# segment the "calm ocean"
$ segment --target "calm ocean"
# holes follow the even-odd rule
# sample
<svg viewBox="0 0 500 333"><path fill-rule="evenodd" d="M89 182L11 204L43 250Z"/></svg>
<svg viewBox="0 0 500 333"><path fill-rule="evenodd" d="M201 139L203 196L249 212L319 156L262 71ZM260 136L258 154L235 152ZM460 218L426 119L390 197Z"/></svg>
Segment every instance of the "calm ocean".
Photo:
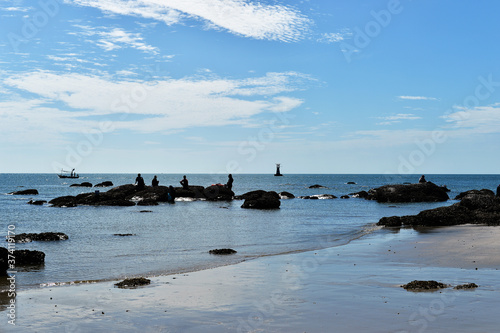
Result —
<svg viewBox="0 0 500 333"><path fill-rule="evenodd" d="M115 186L134 183L136 174L86 174L77 179L60 179L54 174L0 174L0 234L5 237L9 225L14 225L16 233L63 232L69 236L69 240L57 242L35 242L16 245L16 249L40 250L46 254L45 265L29 271L19 270L16 283L19 289L34 288L78 281L120 279L124 277L178 273L225 265L259 257L342 245L372 232L389 232L375 227L375 223L383 216L416 214L422 210L452 204L453 200L443 203L386 204L358 199L310 200L294 199L281 201L281 209L269 211L240 209L242 201L222 202L179 202L151 207L91 207L59 208L28 205L29 199L48 200L61 196L90 192L95 189L68 187L72 183L112 181ZM292 192L296 196L328 193L339 196L388 184L411 182L417 182L420 175L300 175L277 177L270 175L234 175L233 191L239 195L255 189ZM500 175L426 175L427 180L451 188L450 198L465 190L485 188L495 190L500 181ZM191 185L207 186L216 183L225 183L228 175L195 174L187 176ZM179 185L182 175L158 174L160 185ZM236 255L225 257L211 256L208 251L215 248L232 248L238 251ZM36 196L13 196L6 193L31 188L37 189L40 194ZM308 189L313 184L325 185L329 189ZM143 175L149 185L154 175ZM127 237L113 236L118 233L135 235ZM148 213L140 213L142 209L152 210Z"/></svg>

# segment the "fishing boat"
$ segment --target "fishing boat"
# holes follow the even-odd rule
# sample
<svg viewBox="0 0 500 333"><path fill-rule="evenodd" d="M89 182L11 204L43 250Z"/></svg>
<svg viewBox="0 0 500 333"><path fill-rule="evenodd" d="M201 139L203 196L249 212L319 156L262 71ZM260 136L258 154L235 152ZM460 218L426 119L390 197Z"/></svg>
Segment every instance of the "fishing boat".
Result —
<svg viewBox="0 0 500 333"><path fill-rule="evenodd" d="M79 175L75 173L75 169L73 169L68 176L67 171L61 170L61 173L59 174L58 175L59 178L72 178L74 179L79 178Z"/></svg>

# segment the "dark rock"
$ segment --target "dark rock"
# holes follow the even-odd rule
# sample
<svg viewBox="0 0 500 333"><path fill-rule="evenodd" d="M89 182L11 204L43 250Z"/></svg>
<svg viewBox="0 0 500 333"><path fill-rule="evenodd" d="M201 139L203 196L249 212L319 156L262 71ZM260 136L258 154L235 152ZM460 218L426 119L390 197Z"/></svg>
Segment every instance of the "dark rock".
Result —
<svg viewBox="0 0 500 333"><path fill-rule="evenodd" d="M158 205L158 202L153 199L142 199L136 204L139 206L154 206Z"/></svg>
<svg viewBox="0 0 500 333"><path fill-rule="evenodd" d="M377 224L392 227L403 226L447 226L465 224L475 224L500 225L500 199L491 194L485 194L478 192L471 192L464 196L461 201L450 206L440 207L433 209L423 211L416 215L410 216L403 216L399 217L395 216L382 218Z"/></svg>
<svg viewBox="0 0 500 333"><path fill-rule="evenodd" d="M7 271L9 267L8 262L8 255L9 253L7 249L2 247L0 247L0 276L7 276Z"/></svg>
<svg viewBox="0 0 500 333"><path fill-rule="evenodd" d="M292 199L296 197L291 193L283 191L285 192L279 192L280 199Z"/></svg>
<svg viewBox="0 0 500 333"><path fill-rule="evenodd" d="M375 200L378 202L391 202L395 203L410 202L436 202L447 201L449 198L445 190L431 182L422 183L403 185L387 185L374 189L369 190L367 199L371 200Z"/></svg>
<svg viewBox="0 0 500 333"><path fill-rule="evenodd" d="M213 185L206 188L205 188L203 193L206 198L211 201L228 201L232 200L234 196L234 192L231 190L222 185Z"/></svg>
<svg viewBox="0 0 500 333"><path fill-rule="evenodd" d="M364 191L362 191L358 192L349 194L354 198L356 198L367 199L369 196L368 192Z"/></svg>
<svg viewBox="0 0 500 333"><path fill-rule="evenodd" d="M441 185L443 186L439 186L445 191L448 192L452 191L445 185Z"/></svg>
<svg viewBox="0 0 500 333"><path fill-rule="evenodd" d="M330 194L317 194L319 195L304 196L300 196L297 198L309 200L328 199L334 199L338 198L334 195Z"/></svg>
<svg viewBox="0 0 500 333"><path fill-rule="evenodd" d="M355 185L357 183L355 182L349 181L351 182L347 182L347 184L351 185Z"/></svg>
<svg viewBox="0 0 500 333"><path fill-rule="evenodd" d="M325 189L329 188L324 186L317 184L307 187L310 189L316 189L321 188Z"/></svg>
<svg viewBox="0 0 500 333"><path fill-rule="evenodd" d="M470 194L475 194L480 195L482 194L494 196L495 195L494 192L488 189L484 189L480 190L471 190L464 192L461 193L454 198L456 200L460 200L466 196Z"/></svg>
<svg viewBox="0 0 500 333"><path fill-rule="evenodd" d="M106 182L99 183L94 186L95 187L108 187L113 186L113 183L110 181L104 181Z"/></svg>
<svg viewBox="0 0 500 333"><path fill-rule="evenodd" d="M33 251L29 250L16 250L15 252L14 250L15 262L16 266L33 265L40 265L44 263L45 255L43 252L34 250Z"/></svg>
<svg viewBox="0 0 500 333"><path fill-rule="evenodd" d="M40 193L35 189L28 189L26 190L17 191L13 192L12 192L8 194L15 195L37 195Z"/></svg>
<svg viewBox="0 0 500 333"><path fill-rule="evenodd" d="M35 205L42 205L48 202L44 200L29 200L31 201L27 202L28 204Z"/></svg>
<svg viewBox="0 0 500 333"><path fill-rule="evenodd" d="M69 238L66 234L58 232L45 232L43 233L23 233L15 235L15 239L14 237L16 243L28 243L34 241L55 241L66 240Z"/></svg>
<svg viewBox="0 0 500 333"><path fill-rule="evenodd" d="M202 186L197 186L189 185L189 189L185 189L181 187L175 187L174 189L176 193L176 197L187 198L191 198L202 199L206 198L204 193L206 189Z"/></svg>
<svg viewBox="0 0 500 333"><path fill-rule="evenodd" d="M128 233L129 234L112 234L115 236L123 237L132 236L136 236L136 234L132 234Z"/></svg>
<svg viewBox="0 0 500 333"><path fill-rule="evenodd" d="M92 187L93 185L89 182L84 182L80 184L73 184L69 186L71 187Z"/></svg>
<svg viewBox="0 0 500 333"><path fill-rule="evenodd" d="M347 199L351 198L347 195L344 195L339 198L343 199Z"/></svg>
<svg viewBox="0 0 500 333"><path fill-rule="evenodd" d="M64 197L60 197L50 200L49 203L51 205L54 207L76 207L76 197L72 196L62 196Z"/></svg>
<svg viewBox="0 0 500 333"><path fill-rule="evenodd" d="M453 288L456 290L473 289L480 287L476 284L474 283L469 283L467 284L459 285Z"/></svg>
<svg viewBox="0 0 500 333"><path fill-rule="evenodd" d="M421 281L415 280L407 284L400 286L407 290L419 291L428 290L435 290L449 287L448 285L435 281L432 280L428 281Z"/></svg>
<svg viewBox="0 0 500 333"><path fill-rule="evenodd" d="M138 212L143 213L150 213L154 211L149 210L142 210Z"/></svg>
<svg viewBox="0 0 500 333"><path fill-rule="evenodd" d="M135 203L127 200L121 199L111 199L113 200L100 201L94 204L97 206L119 206L124 207L133 206L137 205Z"/></svg>
<svg viewBox="0 0 500 333"><path fill-rule="evenodd" d="M120 288L135 288L139 286L149 285L151 282L151 280L141 277L137 278L134 278L126 279L120 282L114 285Z"/></svg>
<svg viewBox="0 0 500 333"><path fill-rule="evenodd" d="M279 209L280 205L280 197L276 192L272 191L266 192L267 191L257 190L259 191L254 191L246 193L242 196L245 200L241 208L262 209Z"/></svg>
<svg viewBox="0 0 500 333"><path fill-rule="evenodd" d="M228 255L237 253L238 252L232 249L214 249L209 251L210 254L219 255Z"/></svg>

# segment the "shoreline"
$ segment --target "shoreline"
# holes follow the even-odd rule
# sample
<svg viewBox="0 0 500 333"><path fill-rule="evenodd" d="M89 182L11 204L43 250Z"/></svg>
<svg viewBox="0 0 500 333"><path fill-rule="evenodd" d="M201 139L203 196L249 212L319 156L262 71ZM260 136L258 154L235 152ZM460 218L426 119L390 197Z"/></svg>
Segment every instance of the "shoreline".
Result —
<svg viewBox="0 0 500 333"><path fill-rule="evenodd" d="M499 247L500 228L468 225L416 231L405 229L374 233L341 246L312 251L257 258L231 265L189 273L152 277L151 285L135 289L116 289L112 282L51 287L21 291L16 299L17 306L17 326L5 328L16 330L21 328L39 332L117 331L132 332L139 330L147 332L250 332L258 331L275 332L320 332L329 331L414 332L425 331L442 332L494 331L500 322L495 313L500 282L496 281L496 270L500 269L500 256L495 257ZM480 286L476 290L456 291L450 288L435 292L413 293L398 287L413 280L433 280L454 285L473 282Z"/></svg>

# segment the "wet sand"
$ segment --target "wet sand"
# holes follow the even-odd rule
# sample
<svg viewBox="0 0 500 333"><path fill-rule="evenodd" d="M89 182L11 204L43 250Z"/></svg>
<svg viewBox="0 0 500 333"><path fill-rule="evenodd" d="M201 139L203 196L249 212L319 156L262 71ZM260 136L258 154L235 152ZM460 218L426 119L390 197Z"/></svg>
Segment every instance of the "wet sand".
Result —
<svg viewBox="0 0 500 333"><path fill-rule="evenodd" d="M17 318L15 327L2 323L2 331L26 332L264 332L496 332L500 323L497 309L500 304L500 227L458 226L417 231L403 229L399 232L380 231L344 246L309 252L260 258L235 265L185 274L151 278L151 285L131 290L115 288L113 282L44 288L20 292L17 298ZM414 280L434 280L453 285L474 282L480 286L476 290L457 291L450 288L432 292L409 292L399 286Z"/></svg>

